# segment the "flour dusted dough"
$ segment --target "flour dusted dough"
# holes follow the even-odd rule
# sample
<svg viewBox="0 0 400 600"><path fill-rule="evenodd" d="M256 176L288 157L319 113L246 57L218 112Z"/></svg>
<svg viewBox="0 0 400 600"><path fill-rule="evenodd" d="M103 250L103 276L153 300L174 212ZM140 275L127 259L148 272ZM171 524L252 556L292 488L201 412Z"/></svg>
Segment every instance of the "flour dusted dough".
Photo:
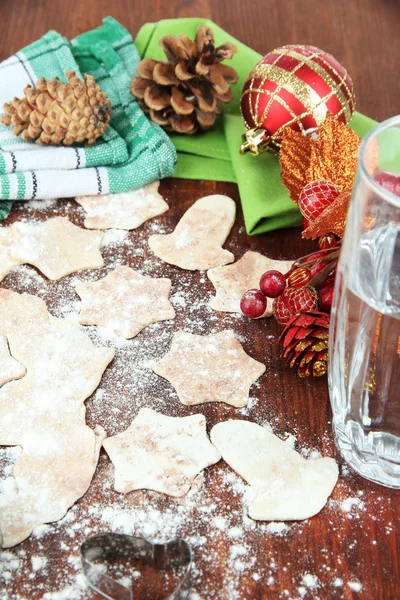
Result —
<svg viewBox="0 0 400 600"><path fill-rule="evenodd" d="M13 236L12 257L21 264L26 263L36 266L45 276L52 280L56 280L76 271L84 269L92 269L102 267L104 263L100 250L103 233L95 231L87 231L74 225L66 217L56 217L40 223L26 223L18 222L13 224L11 228Z"/></svg>
<svg viewBox="0 0 400 600"><path fill-rule="evenodd" d="M0 289L0 335L7 337L11 355L26 368L26 375L17 381L12 381L0 388L0 445L21 446L23 450L16 463L13 476L6 480L5 492L0 497L0 526L4 547L10 547L24 540L37 525L61 519L72 504L86 492L97 464L99 451L105 435L101 426L92 431L85 423L84 401L97 387L105 369L114 356L114 350L94 346L89 337L69 321L52 317L41 299L33 296Z"/></svg>
<svg viewBox="0 0 400 600"><path fill-rule="evenodd" d="M22 263L21 261L14 257L12 255L13 240L12 229L11 227L0 227L0 281L2 281L11 270L15 267Z"/></svg>
<svg viewBox="0 0 400 600"><path fill-rule="evenodd" d="M186 212L177 225L173 233L166 235L152 235L149 239L149 246L156 255L167 263L189 270L205 270L232 262L234 258L233 254L222 247L234 223L236 209L234 201L227 196L219 195L210 195L197 200Z"/></svg>
<svg viewBox="0 0 400 600"><path fill-rule="evenodd" d="M0 337L0 387L5 384L13 380L18 379L24 376L26 372L25 367L13 358L10 356L7 340L5 337Z"/></svg>
<svg viewBox="0 0 400 600"><path fill-rule="evenodd" d="M265 371L266 366L247 355L232 331L228 330L219 333L202 336L180 331L174 334L170 351L152 368L156 373L170 381L175 388L181 402L186 405L194 405L209 402L224 402L236 407L242 407L247 405L250 387Z"/></svg>
<svg viewBox="0 0 400 600"><path fill-rule="evenodd" d="M104 278L92 283L78 283L75 288L82 301L82 305L79 322L84 325L98 325L112 329L116 334L128 339L135 336L148 325L155 322L175 318L174 308L168 299L171 287L171 280L166 278L153 278L141 275L129 267L118 267Z"/></svg>
<svg viewBox="0 0 400 600"><path fill-rule="evenodd" d="M337 481L338 475L338 466L333 458L324 458L313 460L306 460L288 444L263 427L251 422L240 420L230 420L215 425L211 431L211 440L227 463L250 484L254 496L249 505L249 517L258 520L285 521L306 519L316 514L323 508Z"/></svg>
<svg viewBox="0 0 400 600"><path fill-rule="evenodd" d="M244 293L249 290L259 288L260 277L268 270L277 270L285 274L291 267L292 261L273 260L257 252L251 251L247 251L236 263L226 266L217 267L208 271L207 275L213 284L216 290L216 294L209 304L215 311L234 312L240 313L240 301ZM263 316L271 316L273 300L269 297L267 300L267 308Z"/></svg>
<svg viewBox="0 0 400 600"><path fill-rule="evenodd" d="M75 199L84 209L87 215L83 225L89 229L105 229L114 228L118 229L131 230L136 228L149 219L162 214L168 210L168 205L158 192L160 181L156 181L145 186L135 190L116 194L89 196L80 196Z"/></svg>
<svg viewBox="0 0 400 600"><path fill-rule="evenodd" d="M202 470L220 460L220 454L210 442L206 433L206 421L203 415L197 414L180 418L169 417L148 408L142 408L128 429L104 441L103 445L115 467L115 490L124 493L140 489L148 489L177 497L182 496L188 492L196 475Z"/></svg>

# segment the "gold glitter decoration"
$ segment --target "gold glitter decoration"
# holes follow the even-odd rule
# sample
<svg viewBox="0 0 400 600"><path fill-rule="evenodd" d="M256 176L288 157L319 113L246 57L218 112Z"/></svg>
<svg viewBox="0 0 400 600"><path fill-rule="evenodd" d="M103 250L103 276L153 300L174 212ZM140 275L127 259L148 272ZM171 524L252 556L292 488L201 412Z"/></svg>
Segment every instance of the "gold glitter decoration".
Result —
<svg viewBox="0 0 400 600"><path fill-rule="evenodd" d="M326 358L322 359L324 360L314 361L312 369L312 373L314 377L319 377L325 375L327 372L327 352L326 354ZM304 377L307 375L304 375L300 374L300 377Z"/></svg>
<svg viewBox="0 0 400 600"><path fill-rule="evenodd" d="M281 174L282 182L289 191L292 200L297 203L301 191L306 184L313 181L322 180L333 182L342 191L352 187L357 167L358 153L360 138L347 126L332 115L328 114L318 133L318 139L314 140L288 128L284 132L280 154Z"/></svg>
<svg viewBox="0 0 400 600"><path fill-rule="evenodd" d="M242 91L241 112L246 129L251 133L262 130L269 111L274 102L278 103L290 114L291 118L270 135L262 139L259 143L259 147L255 148L253 143L245 142L242 146L241 152L248 150L255 154L265 149L277 152L281 146L282 136L286 127L297 125L303 135L318 131L328 113L327 103L335 96L342 107L335 115L336 119L343 114L346 124L350 122L355 106L355 96L353 90L345 83L349 73L345 68L341 74L334 68L333 64L327 61L322 51L313 46L284 46L274 50L268 55L277 53L277 57L271 64L261 61L252 69L245 83L250 82L248 87ZM325 82L330 89L322 98L311 85L296 75L297 71L304 68L308 69ZM297 114L292 107L282 96L282 90L287 91L302 103L306 109L303 113ZM298 62L292 70L286 70L277 64L283 57L290 57ZM311 114L317 125L305 131L302 120ZM250 100L244 110L243 99L249 94L256 95L255 107ZM260 111L260 100L261 96L267 96L268 100L262 113ZM271 81L277 85L276 89L272 91L264 88L267 81ZM302 54L301 49L312 52ZM253 122L247 122L250 115ZM317 59L323 63L318 65ZM330 71L334 74L335 78L331 76Z"/></svg>
<svg viewBox="0 0 400 600"><path fill-rule="evenodd" d="M306 174L310 163L312 140L308 137L296 132L290 128L285 129L282 141L280 154L281 176L283 185L288 189L291 200L297 204L301 191L308 182L306 178Z"/></svg>
<svg viewBox="0 0 400 600"><path fill-rule="evenodd" d="M348 208L351 197L351 188L344 190L302 233L303 238L314 240L328 233L336 234L340 239L343 235L346 222Z"/></svg>

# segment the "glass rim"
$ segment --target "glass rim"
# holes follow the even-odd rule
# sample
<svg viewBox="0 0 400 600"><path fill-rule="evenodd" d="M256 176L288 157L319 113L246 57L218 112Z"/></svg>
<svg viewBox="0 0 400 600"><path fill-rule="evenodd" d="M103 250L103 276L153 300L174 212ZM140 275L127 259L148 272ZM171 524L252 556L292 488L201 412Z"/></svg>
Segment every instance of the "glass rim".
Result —
<svg viewBox="0 0 400 600"><path fill-rule="evenodd" d="M392 204L393 204L400 208L400 197L382 186L371 176L366 167L364 160L365 152L365 148L371 138L378 135L381 131L396 126L400 129L400 115L396 115L378 124L371 130L370 130L362 140L359 150L359 167L362 174L366 179L373 190L379 195Z"/></svg>

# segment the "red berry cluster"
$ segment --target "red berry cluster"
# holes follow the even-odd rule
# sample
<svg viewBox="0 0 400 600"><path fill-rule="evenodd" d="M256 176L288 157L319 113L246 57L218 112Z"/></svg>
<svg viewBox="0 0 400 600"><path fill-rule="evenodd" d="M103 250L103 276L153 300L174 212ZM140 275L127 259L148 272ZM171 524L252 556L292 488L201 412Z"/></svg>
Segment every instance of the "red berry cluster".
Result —
<svg viewBox="0 0 400 600"><path fill-rule="evenodd" d="M274 299L273 306L273 312L275 317L280 324L286 324L295 314L316 310L329 313L332 305L336 265L340 248L328 249L330 248L309 255L295 262L290 270L285 274L275 270L270 270L263 274L260 280L259 289L253 289L246 292L241 299L240 307L243 314L253 319L262 317L266 310L268 297Z"/></svg>

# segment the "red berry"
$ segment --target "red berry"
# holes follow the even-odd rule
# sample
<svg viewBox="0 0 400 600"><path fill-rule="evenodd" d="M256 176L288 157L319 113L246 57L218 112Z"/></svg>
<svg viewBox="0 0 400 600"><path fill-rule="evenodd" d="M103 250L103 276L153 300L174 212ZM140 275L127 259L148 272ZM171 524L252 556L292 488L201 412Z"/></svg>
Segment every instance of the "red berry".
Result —
<svg viewBox="0 0 400 600"><path fill-rule="evenodd" d="M288 287L281 296L275 299L273 305L273 310L276 320L281 324L286 324L292 317L298 313L315 310L317 303L317 292L312 286L306 286L302 288L294 288Z"/></svg>
<svg viewBox="0 0 400 600"><path fill-rule="evenodd" d="M260 288L263 293L266 297L275 298L281 295L284 290L286 286L286 280L284 275L280 272L276 270L269 270L263 274L260 280Z"/></svg>
<svg viewBox="0 0 400 600"><path fill-rule="evenodd" d="M265 296L261 291L256 289L253 289L246 292L243 296L240 303L240 309L244 315L250 318L258 318L262 316L265 312L267 304L267 300Z"/></svg>
<svg viewBox="0 0 400 600"><path fill-rule="evenodd" d="M334 286L330 284L331 285L325 285L319 290L318 297L318 302L319 310L323 312L329 313L331 311L333 295L334 291Z"/></svg>
<svg viewBox="0 0 400 600"><path fill-rule="evenodd" d="M319 180L308 183L301 191L298 202L298 206L303 216L310 221L312 221L321 214L326 207L330 205L335 198L339 196L340 192L336 185L329 181Z"/></svg>

